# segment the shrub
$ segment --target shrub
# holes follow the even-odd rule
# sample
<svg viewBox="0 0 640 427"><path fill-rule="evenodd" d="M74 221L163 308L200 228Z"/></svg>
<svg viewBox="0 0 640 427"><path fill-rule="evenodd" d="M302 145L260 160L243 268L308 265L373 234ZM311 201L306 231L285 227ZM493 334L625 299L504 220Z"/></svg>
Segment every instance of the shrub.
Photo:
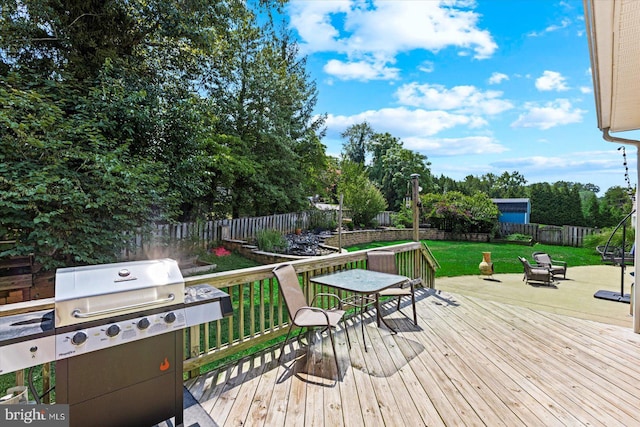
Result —
<svg viewBox="0 0 640 427"><path fill-rule="evenodd" d="M412 209L407 207L403 206L400 211L391 215L391 221L393 226L397 228L409 228L413 226L413 214Z"/></svg>
<svg viewBox="0 0 640 427"><path fill-rule="evenodd" d="M506 236L506 241L511 241L528 242L532 240L532 236L530 235L522 234L518 233L514 233Z"/></svg>
<svg viewBox="0 0 640 427"><path fill-rule="evenodd" d="M422 211L425 221L430 223L440 230L460 233L475 232L490 233L494 231L498 223L499 212L497 207L487 195L478 192L472 196L468 196L456 191L451 191L444 194L427 194L421 197L423 207Z"/></svg>
<svg viewBox="0 0 640 427"><path fill-rule="evenodd" d="M261 230L257 231L256 235L257 245L260 250L267 252L282 251L286 250L287 246L287 242L285 238L281 235L279 231L270 229L272 230Z"/></svg>
<svg viewBox="0 0 640 427"><path fill-rule="evenodd" d="M309 229L316 231L334 230L337 226L337 222L335 218L335 211L324 211L316 209L309 212Z"/></svg>
<svg viewBox="0 0 640 427"><path fill-rule="evenodd" d="M598 246L605 246L609 240L613 232L613 227L601 229L600 233L585 236L583 240L583 247L595 249ZM631 227L627 227L625 237L625 249L630 250L635 238L635 230ZM622 247L622 228L619 228L609 243L610 247Z"/></svg>
<svg viewBox="0 0 640 427"><path fill-rule="evenodd" d="M350 162L346 161L341 164L342 172L338 188L339 192L344 194L344 202L346 206L351 212L353 222L359 226L366 226L373 225L376 215L387 207L386 201L380 190L368 179L363 166Z"/></svg>

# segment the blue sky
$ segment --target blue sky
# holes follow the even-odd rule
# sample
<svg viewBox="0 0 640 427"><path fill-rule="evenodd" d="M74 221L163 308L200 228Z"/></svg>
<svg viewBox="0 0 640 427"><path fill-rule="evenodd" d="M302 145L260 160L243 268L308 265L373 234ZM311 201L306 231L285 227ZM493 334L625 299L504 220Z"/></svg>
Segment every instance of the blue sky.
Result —
<svg viewBox="0 0 640 427"><path fill-rule="evenodd" d="M327 135L323 141L330 155L339 156L343 141L339 135L350 125L367 121L376 132L388 132L402 140L404 147L427 155L434 176L444 175L460 181L466 176L518 171L531 183L565 181L597 184L604 191L613 185L626 186L621 145L604 141L597 125L582 0L442 0L349 0L307 1L293 0L286 9L290 26L298 38L302 52L308 57L308 71L318 85L319 95L316 112L327 114ZM636 151L627 149L631 183L635 185Z"/></svg>

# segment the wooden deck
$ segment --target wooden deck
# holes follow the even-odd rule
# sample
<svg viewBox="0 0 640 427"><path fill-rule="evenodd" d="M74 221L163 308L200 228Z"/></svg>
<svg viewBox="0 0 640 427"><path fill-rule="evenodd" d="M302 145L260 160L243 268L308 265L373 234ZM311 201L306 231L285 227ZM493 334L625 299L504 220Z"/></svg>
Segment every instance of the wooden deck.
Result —
<svg viewBox="0 0 640 427"><path fill-rule="evenodd" d="M419 327L396 312L387 316L400 331L396 336L376 326L374 312L367 313L364 318L368 352L364 352L359 318L348 320L352 349L348 349L344 330L336 334L342 379L335 382L335 367L327 337L312 340L312 345L301 349L295 339L287 348L281 364L276 361L280 351L275 349L188 381L185 385L218 426L281 426L383 426L452 425L527 426L586 425L627 426L640 425L640 335L634 334L631 329L474 298L421 288L418 302Z"/></svg>

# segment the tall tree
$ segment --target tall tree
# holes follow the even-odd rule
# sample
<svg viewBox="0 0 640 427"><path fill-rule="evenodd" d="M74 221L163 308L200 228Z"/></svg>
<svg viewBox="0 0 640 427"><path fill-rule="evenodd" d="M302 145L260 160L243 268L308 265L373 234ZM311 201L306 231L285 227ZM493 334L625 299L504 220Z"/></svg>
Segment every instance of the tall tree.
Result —
<svg viewBox="0 0 640 427"><path fill-rule="evenodd" d="M240 10L223 52L211 60L224 59L219 68L212 66L206 81L206 88L215 103L215 110L220 120L217 127L218 132L236 137L235 144L229 147L235 159L241 159L247 169L241 170L225 185L230 191L230 212L234 217L297 210L305 206L307 197L318 189L309 177L326 167L324 147L320 142L324 117L314 117L313 112L317 95L315 83L308 76L304 57L300 56L297 45L286 31L270 22L261 28L254 13L244 10Z"/></svg>
<svg viewBox="0 0 640 427"><path fill-rule="evenodd" d="M369 146L373 155L371 165L369 169L369 177L381 190L390 209L397 211L402 207L404 199L411 194L408 190L412 174L420 174L419 182L423 189L429 189L432 185L431 174L429 168L429 163L426 156L404 148L402 141L388 133L380 134L376 133L372 137Z"/></svg>
<svg viewBox="0 0 640 427"><path fill-rule="evenodd" d="M346 159L356 163L364 165L366 156L367 148L374 133L374 132L370 125L365 120L365 122L360 123L349 126L346 130L341 133L341 137L347 141L343 141L343 155Z"/></svg>
<svg viewBox="0 0 640 427"><path fill-rule="evenodd" d="M496 179L494 186L497 189L498 195L492 197L509 198L520 198L525 197L526 192L525 188L526 180L518 171L514 171L511 173L505 172Z"/></svg>

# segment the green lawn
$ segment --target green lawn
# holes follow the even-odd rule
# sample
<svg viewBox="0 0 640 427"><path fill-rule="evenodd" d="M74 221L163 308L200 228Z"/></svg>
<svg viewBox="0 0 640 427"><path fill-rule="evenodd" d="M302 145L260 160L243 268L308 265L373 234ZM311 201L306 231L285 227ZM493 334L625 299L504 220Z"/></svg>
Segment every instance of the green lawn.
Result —
<svg viewBox="0 0 640 427"><path fill-rule="evenodd" d="M213 263L218 267L212 272L220 272L232 270L235 270L253 267L261 265L261 264L237 254L239 253L232 252L231 254L224 256L215 256L214 254L208 253L199 255L199 259Z"/></svg>
<svg viewBox="0 0 640 427"><path fill-rule="evenodd" d="M601 257L593 248L582 248L536 244L532 246L504 243L481 243L457 241L436 241L426 240L425 242L431 250L441 267L436 273L436 277L449 277L467 275L476 275L480 272L478 266L482 259L482 252L491 252L491 259L494 265L495 274L504 273L521 273L523 268L517 257L521 256L533 261L531 254L535 251L547 252L555 260L567 262L569 266L593 265L601 264ZM349 247L348 251L376 248L408 242L406 241L396 241L394 242L379 242Z"/></svg>

